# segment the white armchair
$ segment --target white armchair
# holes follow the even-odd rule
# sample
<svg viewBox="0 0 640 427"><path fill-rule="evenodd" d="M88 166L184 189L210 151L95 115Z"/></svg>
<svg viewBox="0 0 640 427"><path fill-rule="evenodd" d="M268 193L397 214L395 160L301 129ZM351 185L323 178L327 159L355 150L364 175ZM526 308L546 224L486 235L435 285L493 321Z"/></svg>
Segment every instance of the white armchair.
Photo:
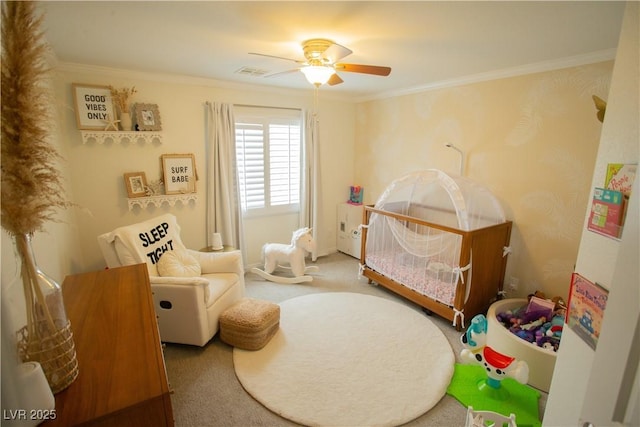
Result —
<svg viewBox="0 0 640 427"><path fill-rule="evenodd" d="M111 232L98 236L98 242L108 267L112 268L127 265L145 263L148 267L155 308L158 319L161 341L168 342L204 346L218 331L220 313L243 298L245 287L243 262L239 251L219 253L205 253L185 248L180 238L180 228L173 214L165 214L146 221L119 228Z"/></svg>

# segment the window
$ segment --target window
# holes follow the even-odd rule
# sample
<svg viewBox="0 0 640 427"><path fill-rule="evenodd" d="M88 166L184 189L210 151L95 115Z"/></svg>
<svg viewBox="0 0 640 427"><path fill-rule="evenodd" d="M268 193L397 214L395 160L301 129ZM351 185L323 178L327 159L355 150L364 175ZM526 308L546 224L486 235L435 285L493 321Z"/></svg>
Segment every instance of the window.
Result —
<svg viewBox="0 0 640 427"><path fill-rule="evenodd" d="M300 112L295 110L265 109L237 109L235 114L236 150L237 167L242 210L245 215L260 214L268 214L298 211L300 202L301 164L301 125Z"/></svg>

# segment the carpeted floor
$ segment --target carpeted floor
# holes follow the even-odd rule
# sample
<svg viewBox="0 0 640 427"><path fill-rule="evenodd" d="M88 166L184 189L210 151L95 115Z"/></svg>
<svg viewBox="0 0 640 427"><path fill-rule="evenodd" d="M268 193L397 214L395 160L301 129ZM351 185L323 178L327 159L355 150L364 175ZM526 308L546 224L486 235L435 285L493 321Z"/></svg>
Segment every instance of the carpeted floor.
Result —
<svg viewBox="0 0 640 427"><path fill-rule="evenodd" d="M164 351L168 377L173 391L172 402L176 426L204 427L215 426L243 427L254 426L296 426L297 424L276 415L254 399L243 389L235 374L232 360L233 348L221 342L216 336L210 343L202 348L168 343ZM358 260L340 253L318 259L319 272L314 274L314 282L299 284L279 284L265 281L252 273L245 275L247 297L264 299L278 303L298 296L321 292L355 292L387 298L401 303L421 313L421 308L380 287L368 284L366 279L358 279ZM464 426L466 408L449 395L445 395L429 412L404 425L412 427L439 427ZM458 361L462 346L459 340L460 335L449 322L432 315L431 320L441 330L448 340ZM542 393L540 413L544 412L546 394Z"/></svg>

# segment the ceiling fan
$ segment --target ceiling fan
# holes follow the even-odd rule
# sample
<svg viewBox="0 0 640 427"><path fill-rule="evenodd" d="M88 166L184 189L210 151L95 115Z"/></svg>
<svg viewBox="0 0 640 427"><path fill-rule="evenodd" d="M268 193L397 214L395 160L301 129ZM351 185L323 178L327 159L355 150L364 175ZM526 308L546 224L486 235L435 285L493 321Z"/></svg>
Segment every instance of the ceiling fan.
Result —
<svg viewBox="0 0 640 427"><path fill-rule="evenodd" d="M280 73L272 74L266 77L272 77L278 75L300 70L305 76L309 82L317 87L323 84L336 85L344 82L336 72L338 71L351 72L383 76L388 76L391 71L391 67L356 64L342 63L336 62L351 54L351 50L328 39L310 39L302 43L303 52L305 60L298 60L277 56L251 52L249 54L269 57L291 61L301 64L298 68Z"/></svg>

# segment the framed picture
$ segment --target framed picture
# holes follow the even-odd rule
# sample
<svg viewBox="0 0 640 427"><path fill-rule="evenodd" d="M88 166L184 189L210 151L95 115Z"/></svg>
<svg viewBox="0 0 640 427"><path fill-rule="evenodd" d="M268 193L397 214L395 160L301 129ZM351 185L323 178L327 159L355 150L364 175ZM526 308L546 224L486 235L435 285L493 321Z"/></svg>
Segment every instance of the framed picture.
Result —
<svg viewBox="0 0 640 427"><path fill-rule="evenodd" d="M195 164L195 158L193 154L166 154L161 156L165 188L165 194L179 194L192 193L196 192L196 180L198 179Z"/></svg>
<svg viewBox="0 0 640 427"><path fill-rule="evenodd" d="M125 173L124 178L128 196L129 198L142 197L146 195L147 185L146 176L144 172L135 172L131 173Z"/></svg>
<svg viewBox="0 0 640 427"><path fill-rule="evenodd" d="M161 131L161 120L157 104L146 104L136 103L135 108L136 128L140 131Z"/></svg>
<svg viewBox="0 0 640 427"><path fill-rule="evenodd" d="M76 114L77 128L83 130L103 130L116 119L115 109L112 101L111 92L108 86L104 86L73 83L72 86Z"/></svg>
<svg viewBox="0 0 640 427"><path fill-rule="evenodd" d="M596 348L608 299L608 291L597 283L593 283L577 273L573 273L565 322L572 330L595 351Z"/></svg>

